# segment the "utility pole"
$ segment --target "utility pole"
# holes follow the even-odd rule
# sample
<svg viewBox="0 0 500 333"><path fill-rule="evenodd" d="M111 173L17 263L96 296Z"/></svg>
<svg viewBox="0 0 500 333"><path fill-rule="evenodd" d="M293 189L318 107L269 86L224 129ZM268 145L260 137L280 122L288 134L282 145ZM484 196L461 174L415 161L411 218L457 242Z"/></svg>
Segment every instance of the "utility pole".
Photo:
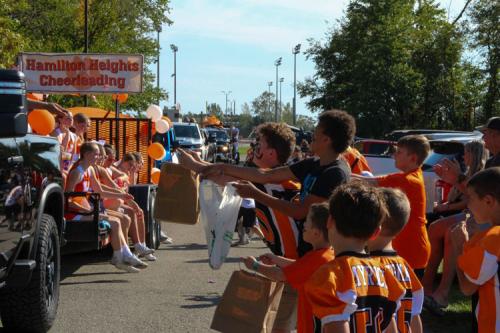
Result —
<svg viewBox="0 0 500 333"><path fill-rule="evenodd" d="M279 90L280 95L279 100L279 120L282 121L282 83L284 82L284 78L282 76L279 81L280 85Z"/></svg>
<svg viewBox="0 0 500 333"><path fill-rule="evenodd" d="M297 44L292 51L294 55L294 88L293 107L293 124L295 127L296 123L296 57L299 52L300 52L301 44Z"/></svg>
<svg viewBox="0 0 500 333"><path fill-rule="evenodd" d="M85 0L84 5L84 32L85 38L84 53L88 53L89 43L88 21L88 0ZM84 106L88 106L88 96L86 95L84 95Z"/></svg>
<svg viewBox="0 0 500 333"><path fill-rule="evenodd" d="M276 71L276 90L275 109L275 122L279 121L278 120L278 67L281 65L282 61L282 56L275 61Z"/></svg>

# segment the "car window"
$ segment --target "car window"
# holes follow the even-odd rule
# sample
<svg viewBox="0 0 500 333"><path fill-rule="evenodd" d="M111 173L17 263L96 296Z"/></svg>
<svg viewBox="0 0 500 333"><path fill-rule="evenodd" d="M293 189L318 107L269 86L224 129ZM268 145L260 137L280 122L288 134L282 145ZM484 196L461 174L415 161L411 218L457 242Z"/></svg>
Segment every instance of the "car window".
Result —
<svg viewBox="0 0 500 333"><path fill-rule="evenodd" d="M463 167L463 154L464 148L463 144L455 142L431 142L431 152L425 161L422 167L423 170L428 170L430 169L444 159L454 159L458 161Z"/></svg>
<svg viewBox="0 0 500 333"><path fill-rule="evenodd" d="M226 132L221 130L214 130L209 132L209 135L213 135L215 134L217 140L227 140L228 138L228 136Z"/></svg>
<svg viewBox="0 0 500 333"><path fill-rule="evenodd" d="M198 130L196 126L195 126L174 125L174 129L175 135L176 137L193 138L199 139L200 135Z"/></svg>

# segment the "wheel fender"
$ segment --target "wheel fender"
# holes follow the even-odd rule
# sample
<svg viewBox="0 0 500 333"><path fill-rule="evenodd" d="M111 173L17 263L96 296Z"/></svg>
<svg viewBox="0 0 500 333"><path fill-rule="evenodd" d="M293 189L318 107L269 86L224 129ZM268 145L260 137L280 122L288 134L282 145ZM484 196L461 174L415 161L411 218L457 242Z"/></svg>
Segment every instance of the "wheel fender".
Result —
<svg viewBox="0 0 500 333"><path fill-rule="evenodd" d="M36 227L34 235L35 236L33 241L34 243L30 251L29 258L32 259L36 258L36 252L38 240L38 236L40 232L40 226L42 222L42 214L47 213L53 217L58 227L59 233L59 239L62 239L64 230L64 193L62 188L59 184L55 183L50 183L44 190L41 196L37 212L36 223ZM52 197L51 201L49 203L49 197ZM56 199L56 202L52 201Z"/></svg>

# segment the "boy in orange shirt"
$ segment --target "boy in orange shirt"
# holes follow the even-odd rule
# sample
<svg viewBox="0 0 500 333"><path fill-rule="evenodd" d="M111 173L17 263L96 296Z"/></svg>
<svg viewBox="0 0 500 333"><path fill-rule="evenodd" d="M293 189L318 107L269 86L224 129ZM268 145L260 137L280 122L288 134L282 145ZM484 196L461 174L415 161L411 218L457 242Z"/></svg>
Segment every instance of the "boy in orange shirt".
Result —
<svg viewBox="0 0 500 333"><path fill-rule="evenodd" d="M430 243L426 228L426 201L425 188L423 174L421 167L428 155L430 150L430 146L428 141L423 135L409 135L399 139L396 150L394 154L395 166L403 172L373 178L356 176L370 182L382 187L397 188L403 191L409 199L411 210L409 221L400 233L393 239L393 246L397 253L408 262L419 278L421 278L430 256Z"/></svg>
<svg viewBox="0 0 500 333"><path fill-rule="evenodd" d="M481 333L500 333L500 328L500 233L500 167L493 167L477 173L467 183L468 206L478 224L492 223L492 227L484 231L478 232L468 241L469 235L464 222L452 229L452 242L456 253L460 255L457 262L457 274L461 290L466 295L472 295L473 313L475 314L474 329Z"/></svg>
<svg viewBox="0 0 500 333"><path fill-rule="evenodd" d="M422 308L424 295L423 288L419 280L407 262L395 252L392 246L392 240L404 227L409 219L410 211L410 204L405 194L399 190L387 188L381 188L381 193L385 200L388 216L383 220L381 232L378 237L368 242L368 248L372 257L380 260L384 267L390 271L393 275L406 290L405 295L401 301L401 305L396 314L396 321L398 332L403 333L409 332L416 333L420 333L423 331L420 315Z"/></svg>
<svg viewBox="0 0 500 333"><path fill-rule="evenodd" d="M334 253L328 241L328 232L327 228L328 212L328 205L325 203L311 205L304 227L303 234L304 240L312 245L313 249L297 260L287 258L270 253L260 257L263 263L259 263L254 257L248 257L243 260L247 268L252 269L271 279L279 281L286 281L298 292L297 319L297 333L314 333L314 328L313 317L311 307L305 298L304 289L304 284L315 271L321 266L334 258Z"/></svg>
<svg viewBox="0 0 500 333"><path fill-rule="evenodd" d="M339 187L330 198L329 207L330 216L328 221L329 239L335 250L335 259L320 267L305 284L305 292L315 318L315 333L358 333L370 331L383 331L388 328L396 331L396 326L393 316L405 291L392 274L385 270L379 259L371 259L364 249L369 239L377 235L380 230L380 224L385 215L385 205L379 191L361 184L351 183Z"/></svg>

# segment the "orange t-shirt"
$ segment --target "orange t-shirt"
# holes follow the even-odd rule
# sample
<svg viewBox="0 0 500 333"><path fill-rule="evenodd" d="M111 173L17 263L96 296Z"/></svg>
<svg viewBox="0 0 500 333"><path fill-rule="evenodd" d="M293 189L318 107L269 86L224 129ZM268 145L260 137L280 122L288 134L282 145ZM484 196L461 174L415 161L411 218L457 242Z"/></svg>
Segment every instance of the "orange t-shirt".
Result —
<svg viewBox="0 0 500 333"><path fill-rule="evenodd" d="M306 282L315 271L324 264L334 259L334 251L330 248L324 248L307 252L304 256L298 259L294 263L287 266L282 269L287 281L293 288L297 290L298 295L297 330L298 333L314 333L314 324L311 306L307 300L304 290L304 286Z"/></svg>
<svg viewBox="0 0 500 333"><path fill-rule="evenodd" d="M396 279L406 290L404 297L401 300L401 305L396 314L396 321L398 332L403 333L411 332L410 327L412 317L420 315L422 309L424 297L424 290L418 278L404 258L400 257L395 251L373 251L369 254L374 258L378 258L386 269L389 270Z"/></svg>
<svg viewBox="0 0 500 333"><path fill-rule="evenodd" d="M471 282L480 286L475 296L479 298L477 304L473 310L476 316L478 325L478 333L500 332L500 267L499 263L500 259L500 226L494 226L487 230L479 232L470 239L464 246L463 252L458 259L458 267Z"/></svg>
<svg viewBox="0 0 500 333"><path fill-rule="evenodd" d="M379 186L393 188L398 188L406 194L409 200L411 210L409 220L401 232L397 235L393 241L393 246L397 253L407 261L413 269L418 269L425 268L429 259L431 249L426 227L426 199L424 182L422 170L420 168L407 173L397 173L384 176L376 177Z"/></svg>
<svg viewBox="0 0 500 333"><path fill-rule="evenodd" d="M348 147L346 151L342 154L342 156L346 161L350 167L353 174L357 174L359 175L364 171L372 172L372 171L366 159L357 149L352 147Z"/></svg>
<svg viewBox="0 0 500 333"><path fill-rule="evenodd" d="M333 322L349 321L350 332L357 333L367 332L369 328L376 329L381 332L387 328L400 304L400 301L406 291L390 272L383 267L380 260L371 258L366 254L351 252L344 252L336 255L335 259L320 267L306 283L304 288L307 299L310 303L314 318L314 332L321 333L323 327Z"/></svg>

